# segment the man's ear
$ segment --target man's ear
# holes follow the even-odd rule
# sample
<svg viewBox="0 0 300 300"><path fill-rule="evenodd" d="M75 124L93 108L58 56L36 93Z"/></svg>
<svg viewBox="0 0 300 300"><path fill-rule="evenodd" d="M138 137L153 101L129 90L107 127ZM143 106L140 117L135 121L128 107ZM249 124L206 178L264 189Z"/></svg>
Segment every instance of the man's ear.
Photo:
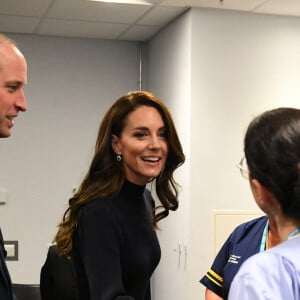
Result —
<svg viewBox="0 0 300 300"><path fill-rule="evenodd" d="M112 135L112 143L111 145L113 149L116 154L117 155L121 155L121 147L119 139L116 135Z"/></svg>

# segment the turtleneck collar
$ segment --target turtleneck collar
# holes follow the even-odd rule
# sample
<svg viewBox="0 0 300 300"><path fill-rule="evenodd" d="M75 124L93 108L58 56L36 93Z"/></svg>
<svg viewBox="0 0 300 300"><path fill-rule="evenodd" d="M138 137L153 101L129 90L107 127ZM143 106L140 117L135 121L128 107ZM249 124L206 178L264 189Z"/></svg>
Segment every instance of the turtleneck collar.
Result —
<svg viewBox="0 0 300 300"><path fill-rule="evenodd" d="M141 186L130 182L127 180L125 180L122 188L120 192L120 194L122 194L128 196L133 196L137 198L138 198L142 197L145 189L145 185Z"/></svg>

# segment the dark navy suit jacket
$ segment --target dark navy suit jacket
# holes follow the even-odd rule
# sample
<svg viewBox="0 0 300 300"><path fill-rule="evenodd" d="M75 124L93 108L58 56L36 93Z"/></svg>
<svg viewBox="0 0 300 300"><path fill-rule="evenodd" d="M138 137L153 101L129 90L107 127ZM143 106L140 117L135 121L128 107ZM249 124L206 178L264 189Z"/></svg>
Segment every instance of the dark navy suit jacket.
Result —
<svg viewBox="0 0 300 300"><path fill-rule="evenodd" d="M6 255L6 251L4 247L4 243L2 233L0 228L0 299L3 300L13 300L12 285L9 273L6 264L5 259Z"/></svg>

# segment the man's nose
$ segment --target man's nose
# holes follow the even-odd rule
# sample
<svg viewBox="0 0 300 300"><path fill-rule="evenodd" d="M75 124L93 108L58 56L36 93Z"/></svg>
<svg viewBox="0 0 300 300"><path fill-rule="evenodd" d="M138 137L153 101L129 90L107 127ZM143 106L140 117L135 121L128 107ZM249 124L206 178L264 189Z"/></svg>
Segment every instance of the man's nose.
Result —
<svg viewBox="0 0 300 300"><path fill-rule="evenodd" d="M16 106L17 106L19 110L24 111L28 110L27 109L27 103L24 91L24 90L23 88L20 92L20 96L18 98L16 102Z"/></svg>

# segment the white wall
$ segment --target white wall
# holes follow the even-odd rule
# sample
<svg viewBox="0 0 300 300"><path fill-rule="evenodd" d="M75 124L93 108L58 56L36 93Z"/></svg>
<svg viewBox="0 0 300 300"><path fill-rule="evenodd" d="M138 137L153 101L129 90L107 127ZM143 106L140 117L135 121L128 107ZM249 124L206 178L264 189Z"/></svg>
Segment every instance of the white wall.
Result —
<svg viewBox="0 0 300 300"><path fill-rule="evenodd" d="M153 300L178 299L185 300L186 292L186 263L186 255L188 231L188 221L187 217L189 209L189 200L190 196L189 185L189 172L190 117L191 111L190 107L191 65L191 55L190 20L187 16L183 16L164 30L148 44L148 88L162 99L170 109L187 159L186 163L176 172L176 180L182 187L179 198L179 209L175 212L170 212L170 215L159 223L160 229L158 233L161 245L162 253L161 261L153 277Z"/></svg>
<svg viewBox="0 0 300 300"><path fill-rule="evenodd" d="M28 84L26 88L28 103L28 112L20 114L10 139L1 139L0 156L0 188L5 188L9 195L8 205L0 206L0 224L5 240L19 240L19 262L7 262L13 281L19 283L39 283L39 271L46 257L47 244L53 239L57 225L66 207L67 200L71 195L73 186L78 185L88 167L93 151L99 124L106 109L120 96L129 91L138 89L139 55L139 43L81 39L69 39L20 35L13 35L26 57L28 64Z"/></svg>
<svg viewBox="0 0 300 300"><path fill-rule="evenodd" d="M176 104L169 102L174 113L177 127L180 128L188 157L188 168L183 171L181 201L189 202L188 225L188 263L187 282L183 296L182 285L177 285L176 279L177 275L169 266L163 270L158 269L156 276L163 276L164 283L159 283L159 287L164 287L181 296L171 299L204 300L204 289L198 282L210 266L212 261L213 243L212 210L241 210L252 211L258 210L252 198L247 182L240 175L236 165L243 154L243 137L247 126L252 117L265 110L280 106L300 106L300 18L252 14L229 11L202 9L192 9L180 19L173 23L150 42L150 57L156 51L149 65L149 88L158 91L167 99L171 94ZM176 224L183 219L180 209L167 222L167 229L180 230ZM163 245L172 245L175 241L164 234L161 241ZM154 300L168 299L160 296L166 292L156 291L157 296ZM178 81L178 74L185 74L187 80ZM187 39L192 42L186 44ZM186 88L190 80L190 87Z"/></svg>

